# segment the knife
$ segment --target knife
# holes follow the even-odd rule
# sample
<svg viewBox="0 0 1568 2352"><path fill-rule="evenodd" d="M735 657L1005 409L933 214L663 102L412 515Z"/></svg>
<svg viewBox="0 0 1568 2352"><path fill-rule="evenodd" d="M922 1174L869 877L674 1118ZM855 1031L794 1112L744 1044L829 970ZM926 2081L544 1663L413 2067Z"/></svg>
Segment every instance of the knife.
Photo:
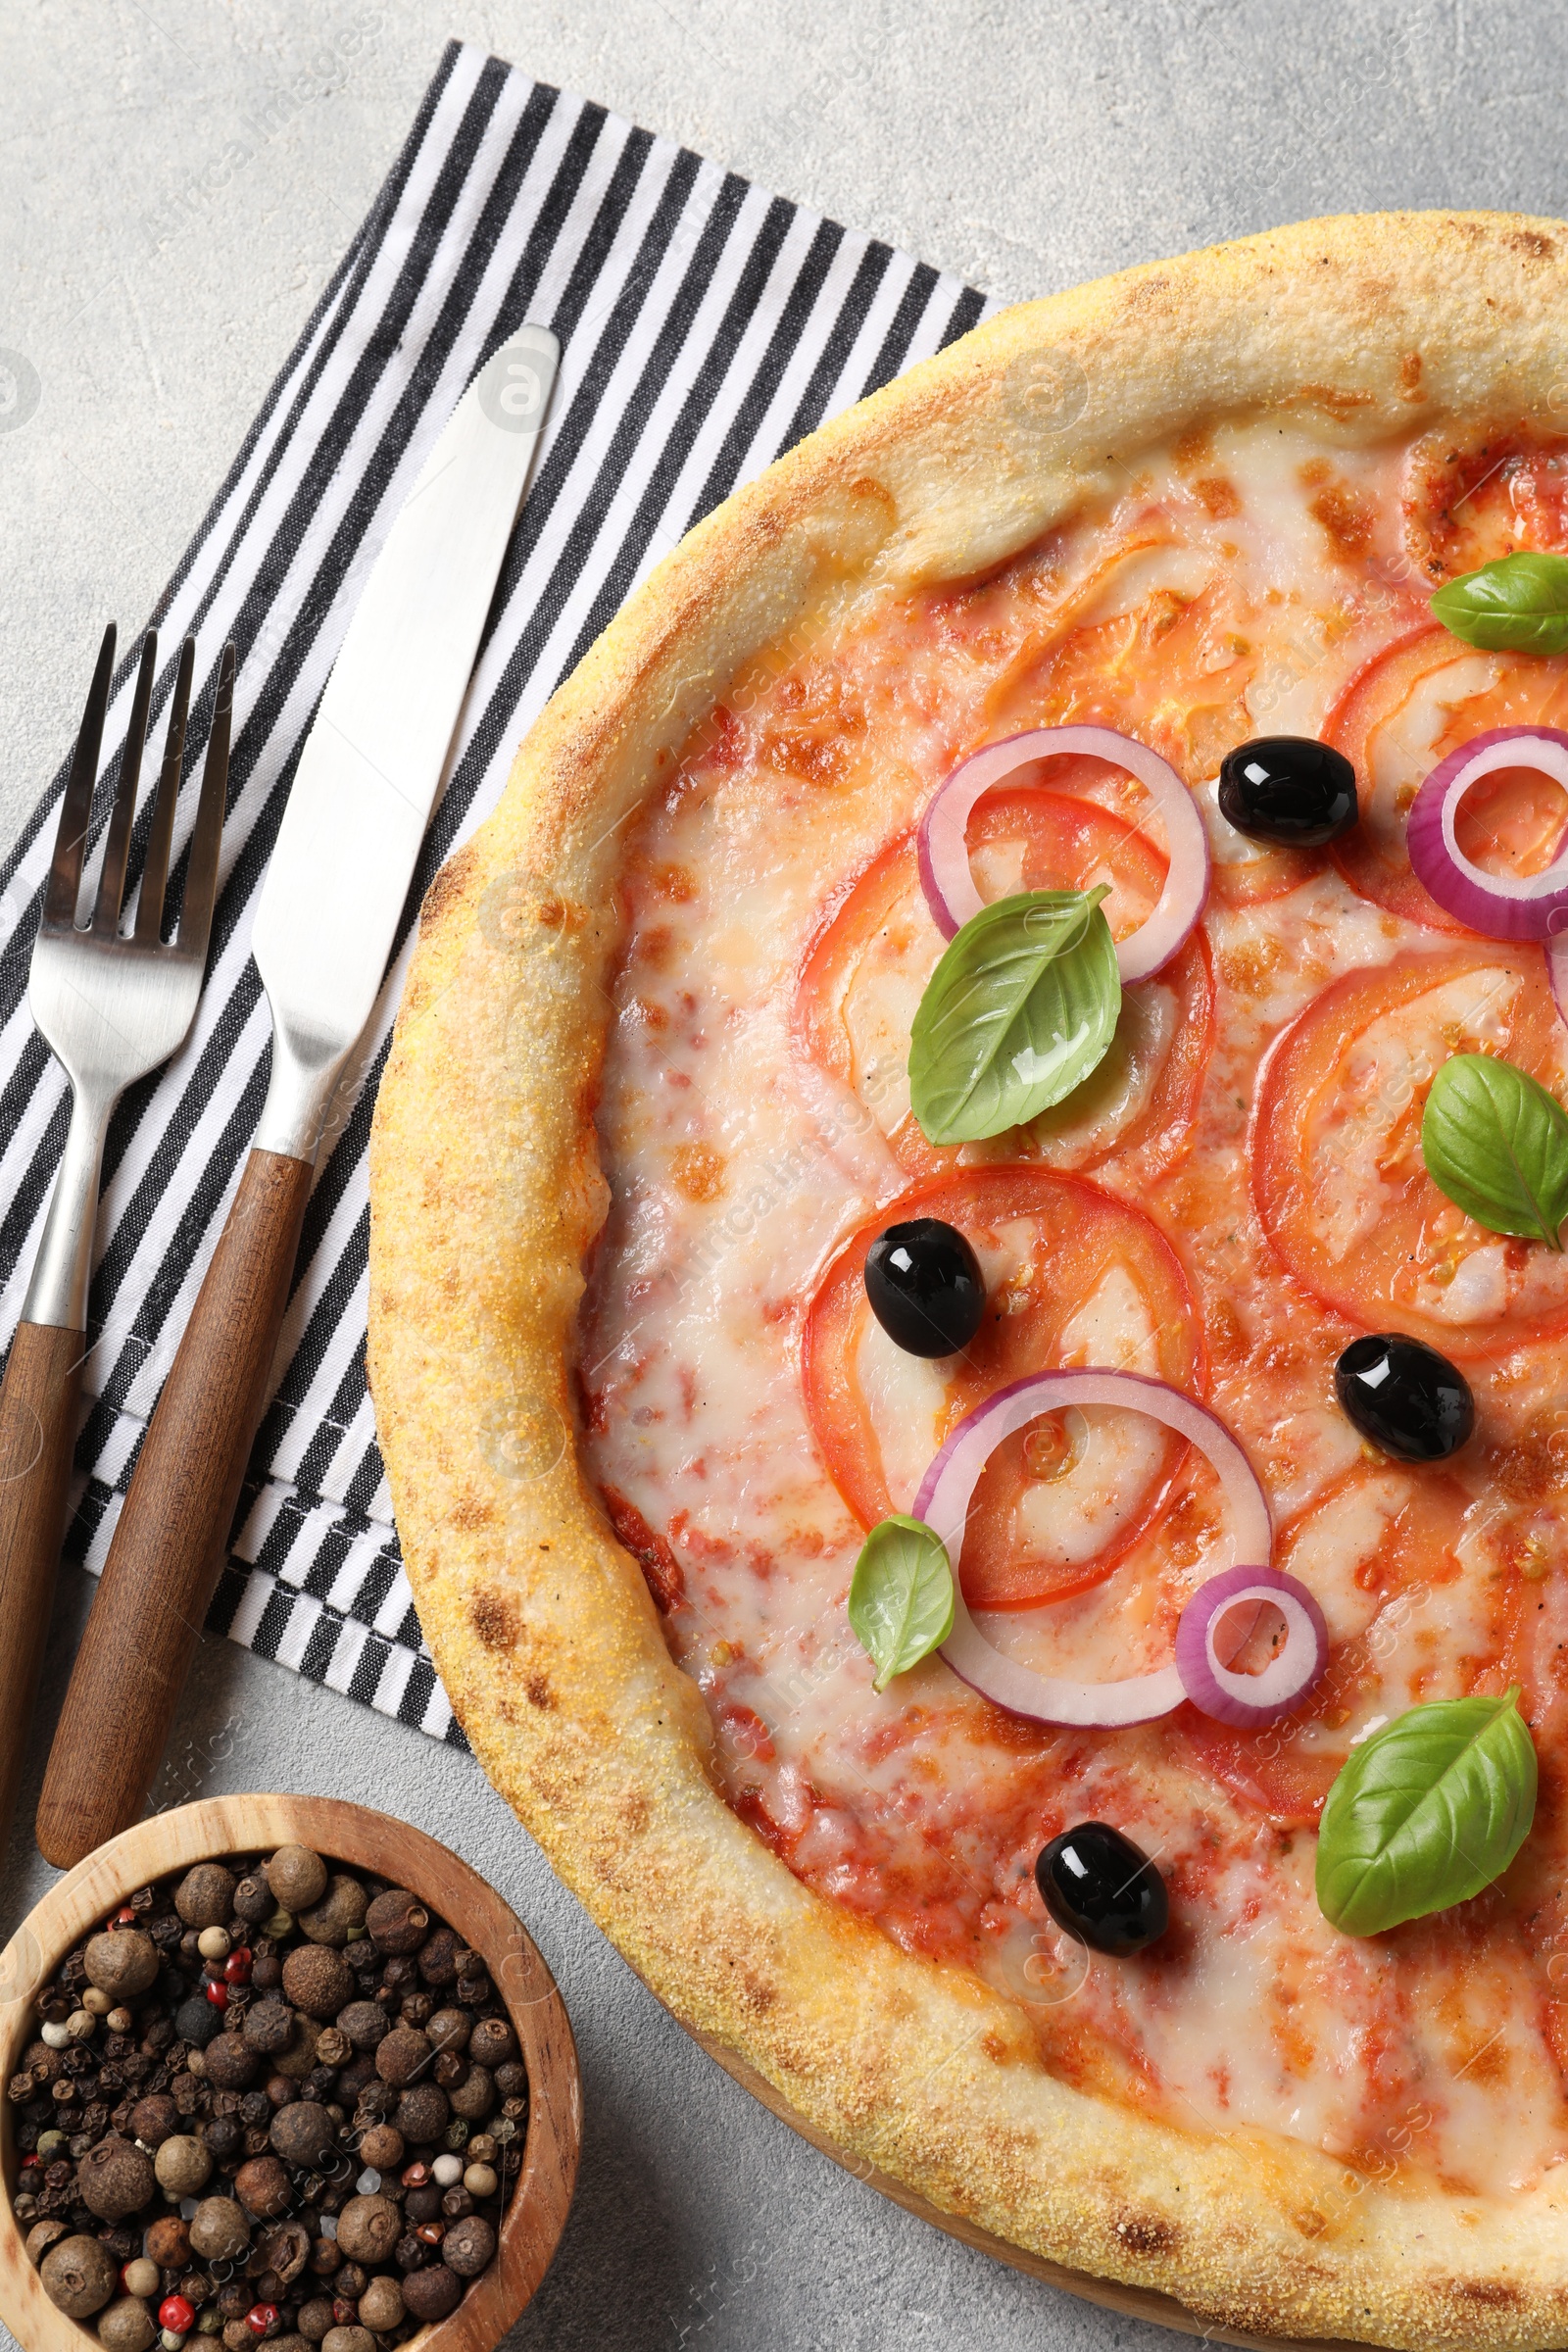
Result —
<svg viewBox="0 0 1568 2352"><path fill-rule="evenodd" d="M226 1548L252 1444L266 1403L318 1153L337 1083L373 1010L554 389L560 347L550 330L528 324L491 357L457 403L371 567L303 750L257 909L252 946L274 1022L270 1089L235 1197L145 1436L100 1580L53 1743L35 1828L40 1851L63 1869L142 1816Z"/></svg>

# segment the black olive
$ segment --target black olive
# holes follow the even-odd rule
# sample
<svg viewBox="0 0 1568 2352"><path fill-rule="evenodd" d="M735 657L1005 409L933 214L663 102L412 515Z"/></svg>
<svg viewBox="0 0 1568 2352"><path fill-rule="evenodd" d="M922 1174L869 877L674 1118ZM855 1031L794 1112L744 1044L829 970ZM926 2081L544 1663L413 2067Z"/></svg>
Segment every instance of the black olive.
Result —
<svg viewBox="0 0 1568 2352"><path fill-rule="evenodd" d="M1217 805L1232 826L1247 837L1302 850L1321 847L1345 832L1358 820L1354 768L1343 753L1313 738L1277 736L1257 739L1233 749L1222 760Z"/></svg>
<svg viewBox="0 0 1568 2352"><path fill-rule="evenodd" d="M1445 1459L1465 1444L1474 1429L1475 1411L1472 1393L1463 1375L1438 1351L1418 1341L1396 1333L1360 1337L1345 1349L1336 1363L1335 1384L1339 1401L1354 1427L1392 1457L1413 1463Z"/></svg>
<svg viewBox="0 0 1568 2352"><path fill-rule="evenodd" d="M966 1347L979 1329L985 1306L984 1279L973 1250L962 1234L942 1220L922 1218L891 1226L872 1243L865 1261L864 1282L868 1300L880 1325L899 1348L914 1355L931 1358L949 1355Z"/></svg>
<svg viewBox="0 0 1568 2352"><path fill-rule="evenodd" d="M1035 1867L1036 1884L1055 1923L1097 1949L1120 1957L1139 1951L1165 1932L1170 1917L1165 1883L1153 1863L1125 1836L1102 1822L1085 1822L1057 1837L1042 1850Z"/></svg>

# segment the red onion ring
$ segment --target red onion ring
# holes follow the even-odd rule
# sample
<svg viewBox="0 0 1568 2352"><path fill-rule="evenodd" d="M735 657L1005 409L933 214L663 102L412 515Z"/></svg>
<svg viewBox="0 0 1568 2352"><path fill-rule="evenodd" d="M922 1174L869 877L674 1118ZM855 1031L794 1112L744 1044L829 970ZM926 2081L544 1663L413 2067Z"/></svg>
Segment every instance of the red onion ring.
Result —
<svg viewBox="0 0 1568 2352"><path fill-rule="evenodd" d="M1239 1565L1208 1578L1185 1607L1176 1632L1176 1663L1186 1695L1206 1714L1237 1729L1261 1729L1290 1713L1320 1680L1328 1658L1328 1635L1322 1611L1310 1592L1298 1580L1272 1568ZM1287 1620L1286 1645L1259 1675L1237 1674L1221 1664L1214 1647L1214 1629L1229 1607L1250 1599L1275 1604Z"/></svg>
<svg viewBox="0 0 1568 2352"><path fill-rule="evenodd" d="M1160 897L1144 923L1116 948L1118 965L1124 986L1152 976L1178 954L1198 923L1210 887L1210 855L1206 830L1196 803L1168 761L1137 741L1109 728L1082 725L1033 730L983 748L954 769L927 805L917 831L920 881L933 918L948 940L984 907L970 869L965 838L969 818L979 798L1021 768L1046 758L1069 754L1092 756L1130 772L1150 792L1164 825L1169 853L1167 873Z"/></svg>
<svg viewBox="0 0 1568 2352"><path fill-rule="evenodd" d="M1260 1485L1237 1440L1207 1408L1163 1382L1125 1372L1087 1369L1035 1374L999 1391L959 1422L932 1461L912 1505L912 1515L935 1528L956 1571L971 1498L982 1471L999 1445L1044 1411L1084 1404L1129 1408L1149 1414L1197 1446L1217 1472L1230 1512L1229 1552L1244 1559L1269 1555L1272 1540L1270 1513ZM1011 1713L1046 1722L1115 1727L1151 1720L1178 1705L1188 1692L1178 1664L1148 1674L1089 1685L1042 1675L998 1650L980 1633L956 1590L954 1628L940 1654L961 1681Z"/></svg>
<svg viewBox="0 0 1568 2352"><path fill-rule="evenodd" d="M1537 875L1493 875L1476 866L1458 848L1453 823L1458 802L1473 783L1496 769L1513 766L1533 768L1568 789L1568 733L1548 728L1519 726L1496 729L1475 736L1443 760L1424 781L1410 809L1406 841L1412 870L1438 904L1473 930L1492 938L1546 940L1568 930L1568 858L1561 844L1550 865Z"/></svg>

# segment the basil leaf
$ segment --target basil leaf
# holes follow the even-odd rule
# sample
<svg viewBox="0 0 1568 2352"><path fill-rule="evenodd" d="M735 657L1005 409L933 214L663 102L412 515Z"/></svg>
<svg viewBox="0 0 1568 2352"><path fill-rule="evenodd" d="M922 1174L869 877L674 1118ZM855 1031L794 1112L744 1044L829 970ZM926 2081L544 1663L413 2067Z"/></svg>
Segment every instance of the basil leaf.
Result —
<svg viewBox="0 0 1568 2352"><path fill-rule="evenodd" d="M948 1553L942 1540L922 1520L893 1515L873 1529L858 1556L850 1589L849 1615L852 1628L877 1667L874 1688L880 1692L890 1679L908 1670L942 1644L951 1634L955 1615L955 1586Z"/></svg>
<svg viewBox="0 0 1568 2352"><path fill-rule="evenodd" d="M1568 556L1523 551L1495 560L1446 584L1431 599L1431 613L1461 640L1484 651L1508 650L1549 656L1568 650Z"/></svg>
<svg viewBox="0 0 1568 2352"><path fill-rule="evenodd" d="M1421 1140L1426 1168L1439 1188L1467 1214L1492 1231L1540 1240L1554 1251L1562 1249L1559 1230L1568 1212L1568 1113L1532 1076L1509 1063L1487 1054L1453 1055L1437 1073L1423 1114Z"/></svg>
<svg viewBox="0 0 1568 2352"><path fill-rule="evenodd" d="M912 1025L909 1076L912 1108L927 1141L946 1144L991 1137L1033 1118L1070 1093L1101 1062L1114 1035L1122 996L1114 944L1100 903L1107 892L1099 886L1090 892L1049 891L1026 893L995 903L966 922L946 950L923 995Z"/></svg>
<svg viewBox="0 0 1568 2352"><path fill-rule="evenodd" d="M1354 1750L1330 1789L1321 1821L1316 1870L1317 1902L1327 1919L1348 1935L1369 1936L1464 1901L1492 1883L1510 1864L1533 1824L1539 1770L1532 1735L1517 1711L1519 1685L1500 1697L1480 1696L1416 1706Z"/></svg>

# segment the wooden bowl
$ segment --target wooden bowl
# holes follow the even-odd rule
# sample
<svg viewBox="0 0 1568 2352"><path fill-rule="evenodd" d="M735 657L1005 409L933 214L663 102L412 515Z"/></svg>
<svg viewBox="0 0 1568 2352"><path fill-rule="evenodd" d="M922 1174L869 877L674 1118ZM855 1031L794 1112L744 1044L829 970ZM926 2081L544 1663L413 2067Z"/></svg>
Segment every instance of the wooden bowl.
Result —
<svg viewBox="0 0 1568 2352"><path fill-rule="evenodd" d="M304 1844L329 1859L410 1888L482 1955L515 2032L529 2078L529 2114L521 2171L501 2224L496 2257L450 2316L408 2340L422 2352L489 2352L519 2317L541 2281L564 2229L574 2186L581 2140L580 2078L571 2028L551 1972L520 1922L476 1873L433 1838L400 1821L347 1802L278 1793L215 1797L144 1820L96 1850L51 1889L0 1953L0 2083L10 2079L34 2033L32 1999L68 1951L135 1889L202 1860L268 1852L288 1841ZM98 2342L94 2323L72 2321L52 2304L25 2253L24 2236L12 2209L19 2166L12 2108L4 2101L0 2152L6 2194L0 2198L0 2318L27 2352L80 2352Z"/></svg>

